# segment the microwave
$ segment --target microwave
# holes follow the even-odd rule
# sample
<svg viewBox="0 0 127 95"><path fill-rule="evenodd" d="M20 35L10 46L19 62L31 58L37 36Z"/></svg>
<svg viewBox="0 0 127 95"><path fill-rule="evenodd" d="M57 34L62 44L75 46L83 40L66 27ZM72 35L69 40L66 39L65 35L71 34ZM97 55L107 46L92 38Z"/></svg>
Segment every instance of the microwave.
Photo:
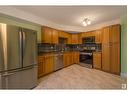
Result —
<svg viewBox="0 0 127 95"><path fill-rule="evenodd" d="M86 37L82 39L83 41L81 42L86 43L95 43L95 36L88 36L90 37Z"/></svg>

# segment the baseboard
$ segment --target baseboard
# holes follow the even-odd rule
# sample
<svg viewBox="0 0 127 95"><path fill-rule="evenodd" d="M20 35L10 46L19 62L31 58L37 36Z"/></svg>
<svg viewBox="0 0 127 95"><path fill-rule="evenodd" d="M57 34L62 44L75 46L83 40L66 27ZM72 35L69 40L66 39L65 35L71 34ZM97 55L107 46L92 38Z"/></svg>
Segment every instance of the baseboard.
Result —
<svg viewBox="0 0 127 95"><path fill-rule="evenodd" d="M121 73L121 77L124 79L127 79L127 73Z"/></svg>

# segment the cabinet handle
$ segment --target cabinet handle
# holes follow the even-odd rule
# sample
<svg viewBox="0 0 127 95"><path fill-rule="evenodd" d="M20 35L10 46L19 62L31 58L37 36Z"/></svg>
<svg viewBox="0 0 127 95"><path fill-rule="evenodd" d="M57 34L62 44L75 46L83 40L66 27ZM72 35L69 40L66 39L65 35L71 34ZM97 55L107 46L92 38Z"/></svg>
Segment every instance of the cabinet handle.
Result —
<svg viewBox="0 0 127 95"><path fill-rule="evenodd" d="M10 73L8 74L3 74L2 76L4 77L9 76L14 74L16 73Z"/></svg>

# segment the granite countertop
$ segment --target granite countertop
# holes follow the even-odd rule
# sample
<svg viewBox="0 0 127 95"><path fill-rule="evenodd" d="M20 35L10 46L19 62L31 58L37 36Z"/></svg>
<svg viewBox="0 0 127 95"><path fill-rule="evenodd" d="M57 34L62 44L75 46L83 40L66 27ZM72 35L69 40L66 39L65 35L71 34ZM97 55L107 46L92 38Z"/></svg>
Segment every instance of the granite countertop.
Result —
<svg viewBox="0 0 127 95"><path fill-rule="evenodd" d="M97 50L93 52L97 53L102 53L102 51L100 50Z"/></svg>
<svg viewBox="0 0 127 95"><path fill-rule="evenodd" d="M79 51L77 50L68 50L64 51L40 51L39 50L38 55L41 55L51 53L63 53L68 52Z"/></svg>

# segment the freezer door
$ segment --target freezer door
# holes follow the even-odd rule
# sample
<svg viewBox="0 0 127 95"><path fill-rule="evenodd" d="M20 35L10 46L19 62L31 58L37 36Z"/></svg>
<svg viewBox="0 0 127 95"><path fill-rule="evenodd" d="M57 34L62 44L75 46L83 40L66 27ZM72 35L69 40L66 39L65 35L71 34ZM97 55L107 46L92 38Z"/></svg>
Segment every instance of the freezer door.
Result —
<svg viewBox="0 0 127 95"><path fill-rule="evenodd" d="M21 48L21 35L20 28L12 25L7 25L7 59L6 57L7 61L7 65L6 66L7 70L15 69L23 67L22 66L22 60L21 51L22 53Z"/></svg>
<svg viewBox="0 0 127 95"><path fill-rule="evenodd" d="M37 38L36 31L31 30L27 29L26 29L22 29L23 35L23 67L29 66L32 65L37 64L37 43L36 36Z"/></svg>
<svg viewBox="0 0 127 95"><path fill-rule="evenodd" d="M5 72L4 75L3 73L1 78L2 84L1 89L20 89L22 85L21 81L22 79L21 74L23 73L19 72L12 72L8 73L10 72Z"/></svg>
<svg viewBox="0 0 127 95"><path fill-rule="evenodd" d="M33 66L32 68L30 67L27 69L22 71L22 77L21 75L22 79L21 84L22 84L21 89L31 89L37 86L38 81L37 74L37 66Z"/></svg>
<svg viewBox="0 0 127 95"><path fill-rule="evenodd" d="M1 31L2 33L2 27L0 23L0 72L4 70L4 60L3 47L2 36Z"/></svg>
<svg viewBox="0 0 127 95"><path fill-rule="evenodd" d="M22 69L24 70L15 71L7 72L3 74L1 78L2 84L1 85L1 89L31 89L35 87L36 85L37 87L37 67L35 66L33 67L29 67Z"/></svg>

